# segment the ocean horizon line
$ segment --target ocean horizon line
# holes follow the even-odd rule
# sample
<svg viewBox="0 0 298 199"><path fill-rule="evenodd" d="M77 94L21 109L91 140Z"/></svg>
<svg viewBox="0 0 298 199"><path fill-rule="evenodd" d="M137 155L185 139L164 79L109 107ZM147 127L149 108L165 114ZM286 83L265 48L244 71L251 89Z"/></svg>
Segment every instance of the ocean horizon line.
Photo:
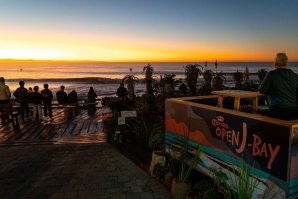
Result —
<svg viewBox="0 0 298 199"><path fill-rule="evenodd" d="M72 63L81 62L85 62L104 63L148 63L146 64L155 63L204 63L207 61L207 63L211 63L216 62L216 59L211 61L205 60L189 61L144 61L112 61L92 60L57 60L37 59L0 59L0 62L74 62ZM254 60L228 60L222 61L219 59L217 59L217 62L220 63L263 63L274 62L271 60L260 60L262 61ZM289 61L290 63L293 62L298 62L298 60L292 60L294 61Z"/></svg>
<svg viewBox="0 0 298 199"><path fill-rule="evenodd" d="M38 81L42 80L46 82L56 82L61 81L72 82L70 81L79 82L100 83L120 83L121 80L122 82L122 78L114 78L96 77L81 77L77 78L46 78L48 79L42 78L18 78L6 79L6 81L10 82L21 81L19 80L28 81ZM236 72L223 72L223 75L226 76L231 76ZM254 76L258 74L255 72L254 72L251 72L248 74ZM145 76L144 78L139 78L139 81L141 81L145 80ZM159 76L155 76L154 79L158 79L160 78ZM174 74L176 73L171 73ZM180 74L179 72L178 74ZM134 75L133 73L132 75ZM180 79L179 77L178 79Z"/></svg>

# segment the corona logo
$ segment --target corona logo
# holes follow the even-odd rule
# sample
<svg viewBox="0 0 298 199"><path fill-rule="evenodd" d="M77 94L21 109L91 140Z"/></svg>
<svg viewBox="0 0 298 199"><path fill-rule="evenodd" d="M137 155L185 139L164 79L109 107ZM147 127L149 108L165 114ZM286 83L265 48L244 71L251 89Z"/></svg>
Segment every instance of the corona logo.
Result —
<svg viewBox="0 0 298 199"><path fill-rule="evenodd" d="M221 122L224 122L224 118L221 116L217 116L217 120Z"/></svg>

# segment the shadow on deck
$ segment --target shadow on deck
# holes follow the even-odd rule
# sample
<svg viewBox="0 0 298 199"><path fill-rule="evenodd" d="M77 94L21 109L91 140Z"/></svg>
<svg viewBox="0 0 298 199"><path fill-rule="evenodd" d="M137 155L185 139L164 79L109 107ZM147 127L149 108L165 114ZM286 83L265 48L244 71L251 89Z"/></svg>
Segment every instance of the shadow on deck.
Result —
<svg viewBox="0 0 298 199"><path fill-rule="evenodd" d="M102 132L103 130L103 124L98 121L101 114L102 109L98 109L95 115L88 115L87 110L81 109L78 115L77 115L72 119L66 119L65 115L64 110L60 109L53 109L53 121L51 122L46 121L40 122L30 121L24 121L20 119L20 131L15 132L11 124L0 124L0 146L7 145L17 145L40 144L53 144L76 143L93 143L106 142L107 138L106 134Z"/></svg>

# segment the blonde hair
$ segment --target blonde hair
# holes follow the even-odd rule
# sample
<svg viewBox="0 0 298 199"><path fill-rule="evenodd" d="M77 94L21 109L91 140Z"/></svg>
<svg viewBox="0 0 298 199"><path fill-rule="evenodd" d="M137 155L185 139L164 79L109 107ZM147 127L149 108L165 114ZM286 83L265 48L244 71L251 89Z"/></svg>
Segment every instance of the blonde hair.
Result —
<svg viewBox="0 0 298 199"><path fill-rule="evenodd" d="M288 58L286 54L287 53L278 53L277 52L275 61L274 65L278 68L282 67L286 67L288 62Z"/></svg>

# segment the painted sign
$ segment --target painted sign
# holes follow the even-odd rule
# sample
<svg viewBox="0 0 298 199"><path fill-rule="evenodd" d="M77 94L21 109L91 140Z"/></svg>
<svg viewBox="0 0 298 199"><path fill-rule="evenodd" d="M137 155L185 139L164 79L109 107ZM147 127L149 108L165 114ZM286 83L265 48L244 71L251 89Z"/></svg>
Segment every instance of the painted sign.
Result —
<svg viewBox="0 0 298 199"><path fill-rule="evenodd" d="M290 173L290 179L288 184L289 190L289 198L294 199L294 198L297 199L298 197L298 138L296 137L292 141L290 158L291 162ZM297 137L297 133L298 129L297 127L292 131L296 131L296 135Z"/></svg>
<svg viewBox="0 0 298 199"><path fill-rule="evenodd" d="M137 112L135 111L121 111L121 116L124 117L137 117Z"/></svg>
<svg viewBox="0 0 298 199"><path fill-rule="evenodd" d="M291 128L268 122L257 120L217 111L210 110L206 108L201 108L179 103L175 103L172 101L166 101L166 149L168 152L174 149L173 146L177 145L187 131L190 139L189 143L194 146L198 143L203 146L203 150L200 163L197 167L201 171L211 176L209 169L213 168L221 169L228 173L232 170L232 167L236 166L240 167L241 161L253 166L252 177L258 181L258 189L255 194L256 197L262 194L271 186L273 196L278 194L278 198L284 198L286 194L285 192L287 185L289 161L288 163L289 145L289 140Z"/></svg>
<svg viewBox="0 0 298 199"><path fill-rule="evenodd" d="M118 125L124 125L125 123L125 117L118 117Z"/></svg>

